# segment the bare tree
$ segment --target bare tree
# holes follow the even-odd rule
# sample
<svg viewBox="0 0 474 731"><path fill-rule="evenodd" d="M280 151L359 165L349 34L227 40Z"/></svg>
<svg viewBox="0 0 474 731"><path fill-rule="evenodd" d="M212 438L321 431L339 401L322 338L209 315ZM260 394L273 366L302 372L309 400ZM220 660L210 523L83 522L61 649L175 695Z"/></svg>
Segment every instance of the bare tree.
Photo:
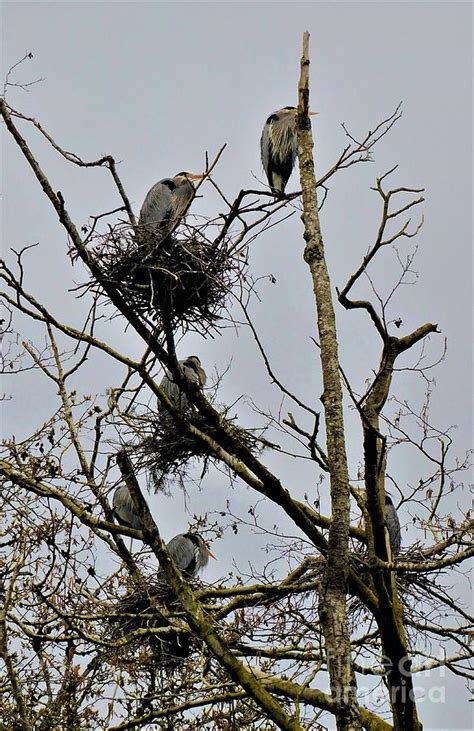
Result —
<svg viewBox="0 0 474 731"><path fill-rule="evenodd" d="M36 298L30 284L29 246L1 263L4 355L3 372L13 378L32 368L52 389L54 404L46 421L32 425L28 437L5 439L0 463L2 528L0 640L3 724L10 729L193 729L209 724L218 729L321 729L330 713L340 729L421 729L413 680L415 674L440 666L470 680L472 619L450 588L463 584L465 561L473 555L470 513L456 519L448 512L446 496L459 489L470 458L452 459L450 430L431 425L429 409L432 390L423 342L439 328L427 322L403 337L396 334L399 323L391 317L391 304L410 275L414 254L396 249L395 283L386 291L371 270L373 260L417 235L423 220L410 221L423 202L423 191L405 187L388 188L393 169L377 178L374 189L381 202L381 218L361 263L334 298L324 251L320 215L332 177L370 159L376 145L402 116L399 107L359 141L344 127L348 143L327 173L315 177L309 110L309 34L304 34L299 87L297 129L301 192L276 199L265 190L241 190L232 200L214 179L223 149L206 166L206 177L219 193L225 212L197 222L190 217L161 240L145 241L112 156L86 162L58 144L39 122L12 108L4 96L0 106L5 125L55 211L73 252L84 264L89 277L71 293L88 301L89 311L82 328L74 327ZM296 211L303 213L306 264L312 280L317 319L314 335L323 379L322 409L291 392L276 373L248 309L257 289L247 257L250 244ZM270 560L263 570L208 585L183 575L170 557L144 495L143 484L167 492L179 484L186 489L192 462L223 471L229 482L255 492L246 516L208 511L189 526L211 539L230 527L238 543L240 528L246 524L267 534L270 555L284 557L288 570ZM176 356L177 341L190 330L208 336L229 326L248 327L286 408L276 415L255 404L256 427L233 419L233 406L218 403L219 377L206 393L184 377ZM53 189L28 140L34 130L69 164L109 170L118 200L81 229L70 217L63 194ZM365 310L381 343L380 365L360 394L341 365L334 307L337 302L347 311ZM305 502L267 465L264 450L311 463L317 475L329 477L330 514L321 514L319 488L308 488ZM418 526L426 538L392 556L386 525L385 501L387 481L401 503L424 507ZM426 466L417 486L403 489L387 465L389 452L407 444ZM391 388L400 355L414 352L407 369L426 386L426 398L419 411ZM78 373L94 360L121 374L104 395L79 394L73 385ZM343 399L348 397L361 423L363 460L359 473L351 475L347 462ZM141 339L142 353L139 359L114 347L102 325L115 317ZM119 525L113 518L112 492L125 482L144 530ZM180 409L160 385L160 367L166 368L186 397L187 409ZM259 516L260 502L275 504L291 530L267 527ZM384 696L383 711L365 705L359 687L363 677ZM24 321L35 323L37 340L23 340L19 335ZM350 499L364 518L363 527L355 522ZM158 560L167 581L149 566ZM355 288L369 292L356 300Z"/></svg>

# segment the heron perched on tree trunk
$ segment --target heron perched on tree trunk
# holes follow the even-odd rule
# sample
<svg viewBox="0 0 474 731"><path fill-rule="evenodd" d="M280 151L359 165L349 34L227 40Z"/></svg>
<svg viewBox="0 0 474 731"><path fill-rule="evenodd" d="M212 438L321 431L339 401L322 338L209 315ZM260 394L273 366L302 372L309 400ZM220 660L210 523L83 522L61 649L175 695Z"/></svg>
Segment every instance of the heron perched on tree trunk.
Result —
<svg viewBox="0 0 474 731"><path fill-rule="evenodd" d="M388 532L392 557L397 555L400 553L401 545L401 528L399 519L391 498L389 495L385 495L385 514L386 524Z"/></svg>
<svg viewBox="0 0 474 731"><path fill-rule="evenodd" d="M206 374L201 365L200 359L196 356L192 355L178 362L179 369L184 378L191 384L196 384L201 389L205 386L207 378ZM160 384L160 386L169 398L182 413L194 407L180 388L173 379L172 375L166 370L165 374ZM164 406L158 399L158 412L166 411Z"/></svg>
<svg viewBox="0 0 474 731"><path fill-rule="evenodd" d="M390 496L386 494L385 497L385 524L387 529L390 551L389 559L399 554L401 546L401 528L396 509ZM365 489L355 490L360 495L361 499L365 502L367 498L367 494Z"/></svg>
<svg viewBox="0 0 474 731"><path fill-rule="evenodd" d="M291 106L287 106L273 113L267 119L261 137L260 143L262 164L272 191L275 196L282 196L295 164L297 143L296 126L296 117L297 109ZM310 112L314 116L317 112Z"/></svg>
<svg viewBox="0 0 474 731"><path fill-rule="evenodd" d="M207 565L210 557L215 558L215 557L202 537L197 533L188 532L184 534L179 534L171 539L166 547L173 560L181 571L191 577L196 577L201 569ZM167 581L161 568L158 575L160 579Z"/></svg>
<svg viewBox="0 0 474 731"><path fill-rule="evenodd" d="M119 524L139 530L143 530L143 523L137 512L131 495L127 485L120 485L115 491L112 500L114 516Z"/></svg>
<svg viewBox="0 0 474 731"><path fill-rule="evenodd" d="M204 174L197 174L182 172L171 178L165 178L156 183L147 194L140 212L139 223L140 235L145 238L158 236L162 238L171 232L181 221L195 195L195 185L204 178Z"/></svg>

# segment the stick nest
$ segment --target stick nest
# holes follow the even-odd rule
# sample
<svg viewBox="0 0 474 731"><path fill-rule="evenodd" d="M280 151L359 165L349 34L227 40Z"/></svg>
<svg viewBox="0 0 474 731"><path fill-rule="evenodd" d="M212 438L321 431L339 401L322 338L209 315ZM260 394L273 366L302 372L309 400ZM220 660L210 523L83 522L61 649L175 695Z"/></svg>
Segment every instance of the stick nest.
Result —
<svg viewBox="0 0 474 731"><path fill-rule="evenodd" d="M184 490L186 479L191 463L200 459L205 459L205 469L209 461L223 465L212 449L190 433L167 412L136 416L136 432L141 435L140 441L128 447L129 453L137 458L140 468L144 468L148 471L151 488L156 492L170 493L170 483L177 481ZM262 442L251 432L237 426L230 420L226 419L226 425L232 437L255 454L262 450ZM205 419L196 412L192 410L185 418L212 439L216 438L216 429L206 424Z"/></svg>
<svg viewBox="0 0 474 731"><path fill-rule="evenodd" d="M176 627L170 614L179 614L179 605L167 583L147 576L134 583L127 594L114 603L107 609L108 625L106 633L110 642L125 638L129 640L125 644L111 650L110 662L115 663L126 660L129 664L135 657L142 667L148 663L152 667L157 664L171 669L203 644L187 630ZM195 579L197 586L202 584ZM178 619L182 624L182 618Z"/></svg>
<svg viewBox="0 0 474 731"><path fill-rule="evenodd" d="M398 591L404 614L411 619L418 618L421 623L428 606L432 605L434 595L444 591L439 581L443 573L442 569L428 572L421 572L405 570L396 573ZM348 607L351 628L355 631L362 621L367 620L369 615L366 608L358 598L354 597L350 601ZM352 554L350 561L352 567L369 587L371 582L368 566L366 565L367 557L367 550L359 550ZM409 562L415 564L422 564L427 560L423 553L421 544L416 543L401 551L395 558L395 562ZM410 636L410 625L407 630Z"/></svg>
<svg viewBox="0 0 474 731"><path fill-rule="evenodd" d="M126 301L141 315L159 325L165 321L173 327L179 326L186 330L192 330L205 333L214 327L226 302L226 297L233 286L244 280L244 259L236 253L232 253L230 241L225 238L217 244L207 239L202 232L205 227L197 228L185 224L172 234L162 238L132 232L128 226L120 225L110 229L109 234L99 237L98 262L104 278L113 284Z"/></svg>

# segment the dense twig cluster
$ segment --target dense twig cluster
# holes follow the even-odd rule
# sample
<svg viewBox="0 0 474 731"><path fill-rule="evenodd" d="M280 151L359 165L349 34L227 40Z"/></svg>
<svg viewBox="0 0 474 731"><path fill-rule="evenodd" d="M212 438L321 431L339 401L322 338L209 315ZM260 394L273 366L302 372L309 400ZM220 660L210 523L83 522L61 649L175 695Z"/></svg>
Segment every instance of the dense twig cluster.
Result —
<svg viewBox="0 0 474 731"><path fill-rule="evenodd" d="M165 580L146 576L133 583L129 591L116 602L104 607L104 612L107 618L105 636L112 643L105 656L110 664L138 662L142 667L148 664L152 667L160 665L169 671L181 659L187 657L198 642L193 636L191 631L180 620L181 628L176 627L173 617L177 610L179 616L179 604L172 594ZM114 640L126 637L125 644L114 644Z"/></svg>
<svg viewBox="0 0 474 731"><path fill-rule="evenodd" d="M128 445L128 450L140 467L148 472L151 486L154 490L168 493L171 482L177 483L184 489L187 476L191 465L199 460L204 460L204 470L209 462L220 463L212 444L199 438L167 412L158 413L150 413L130 418L128 424L138 436L137 441ZM224 412L225 424L233 438L256 455L263 447L262 441L249 430L241 428L226 417ZM197 411L193 411L187 419L187 423L196 428L212 440L216 438L216 428L207 423L205 417L201 416Z"/></svg>
<svg viewBox="0 0 474 731"><path fill-rule="evenodd" d="M192 330L204 333L215 327L230 291L244 277L244 261L238 254L232 253L226 238L216 243L209 241L205 235L205 225L198 228L187 224L165 237L145 236L137 226L134 233L128 225L120 224L110 227L109 234L98 236L95 243L98 264L104 279L114 286L128 304L145 319L160 327L164 321L173 328L180 327L183 331ZM98 285L95 277L89 285L93 288Z"/></svg>
<svg viewBox="0 0 474 731"><path fill-rule="evenodd" d="M404 618L407 628L415 626L417 622L424 618L428 606L432 606L434 597L436 606L439 610L440 602L444 603L443 597L445 590L443 583L443 568L435 569L429 572L422 571L427 559L420 542L408 546L405 550L401 551L393 562L394 566L398 567L395 572L398 592L402 608ZM354 568L368 585L373 587L366 550L361 549L351 555L351 563ZM349 602L349 615L351 626L355 631L368 616L366 608L359 598L355 597ZM412 637L424 635L427 642L428 636L418 628L407 634ZM410 564L410 568L403 567Z"/></svg>

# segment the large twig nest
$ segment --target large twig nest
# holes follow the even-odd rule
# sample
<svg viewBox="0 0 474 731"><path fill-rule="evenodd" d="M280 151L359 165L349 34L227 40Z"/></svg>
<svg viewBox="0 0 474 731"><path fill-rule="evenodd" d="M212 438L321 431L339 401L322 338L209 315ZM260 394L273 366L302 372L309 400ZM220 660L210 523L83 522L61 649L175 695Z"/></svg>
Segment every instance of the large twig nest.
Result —
<svg viewBox="0 0 474 731"><path fill-rule="evenodd" d="M443 571L439 570L428 572L401 570L396 573L397 586L403 610L407 617L413 618L417 617L421 622L428 606L433 605L433 598L437 596L437 601L440 607L439 594L445 591L440 581ZM358 597L352 597L348 605L350 626L355 631L360 623L368 618L369 614L367 609ZM367 565L367 550L361 550L352 554L350 561L352 568L357 571L360 578L370 586L371 581L369 569ZM395 557L395 563L399 561L405 563L422 564L427 560L423 554L421 544L417 543L407 547ZM410 627L408 626L407 630L410 635Z"/></svg>
<svg viewBox="0 0 474 731"><path fill-rule="evenodd" d="M170 669L200 647L201 641L185 629L178 629L167 615L175 609L179 609L179 604L166 582L148 576L133 584L128 593L107 609L108 636L111 641L129 636L130 640L126 644L111 650L109 659L113 662L123 661L132 662L135 657L141 664L159 665ZM133 636L137 630L146 630Z"/></svg>
<svg viewBox="0 0 474 731"><path fill-rule="evenodd" d="M129 424L138 438L127 447L127 451L142 469L146 469L149 475L150 484L155 492L161 491L169 494L170 484L177 481L184 490L187 475L191 465L199 460L205 460L204 470L209 461L223 465L213 448L197 437L187 431L185 427L178 423L169 412L135 415ZM226 425L233 438L254 453L258 453L263 447L262 440L250 431L240 428L227 418ZM186 420L212 439L216 438L216 429L206 424L206 420L193 409L186 414Z"/></svg>
<svg viewBox="0 0 474 731"><path fill-rule="evenodd" d="M112 227L108 235L99 238L98 261L105 278L114 285L127 302L141 315L158 323L164 320L174 326L205 332L214 327L231 288L243 278L244 261L241 256L231 253L229 242L224 238L218 245L206 239L204 232L205 226L198 228L184 224L172 234L164 237L146 235L138 231L134 232L123 225Z"/></svg>

